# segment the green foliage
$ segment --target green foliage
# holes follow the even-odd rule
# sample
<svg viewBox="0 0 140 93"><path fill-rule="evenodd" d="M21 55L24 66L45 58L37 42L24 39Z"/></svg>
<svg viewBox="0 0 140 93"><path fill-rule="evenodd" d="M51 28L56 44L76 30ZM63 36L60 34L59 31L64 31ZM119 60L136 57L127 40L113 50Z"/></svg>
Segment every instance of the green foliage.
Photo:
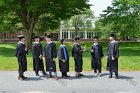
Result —
<svg viewBox="0 0 140 93"><path fill-rule="evenodd" d="M17 32L17 30L22 28L22 25L20 25L20 22L18 18L17 17L16 15L15 17L13 12L11 13L5 14L1 14L0 19L0 31L2 31L6 33L13 32L16 30Z"/></svg>
<svg viewBox="0 0 140 93"><path fill-rule="evenodd" d="M70 17L80 13L86 9L87 8L89 8L89 5L87 4L87 0L54 0L0 0L0 7L1 13L9 13L13 12L14 14L14 16L18 16L21 21L22 24L23 22L23 26L28 26L32 23L31 22L33 18L35 23L37 23L39 20L39 25L46 24L42 27L46 27L46 30L49 27L51 29L57 28L59 26L58 24L60 19L65 19L70 18ZM13 22L17 22L16 20ZM17 20L17 17L16 18Z"/></svg>
<svg viewBox="0 0 140 93"><path fill-rule="evenodd" d="M108 38L110 33L112 32L111 27L112 24L108 24L104 25L103 24L101 20L100 18L100 20L95 22L95 25L94 32L97 33L101 32L101 37L99 38L103 39L107 39Z"/></svg>
<svg viewBox="0 0 140 93"><path fill-rule="evenodd" d="M59 21L62 20L69 18L72 16L82 13L85 10L91 6L87 3L89 1L87 0L0 0L0 14L3 14L1 15L0 16L2 18L5 18L9 13L12 14L10 18L9 22L13 22L11 24L15 23L19 23L23 25L22 26L24 30L26 35L25 35L28 40L28 42L27 44L29 48L31 48L32 36L34 29L36 25L36 29L43 31L48 30L46 29L51 29L58 28L59 26ZM11 28L11 25L7 24L5 25L9 25ZM5 21L4 19L2 20ZM13 20L15 21L10 21ZM45 30L42 30L43 29Z"/></svg>
<svg viewBox="0 0 140 93"><path fill-rule="evenodd" d="M124 38L129 36L130 37L139 37L140 31L140 1L138 0L113 0L112 4L113 5L106 8L108 9L104 10L104 14L100 15L104 18L102 21L104 25L113 24L110 26L112 31L120 34L120 38Z"/></svg>
<svg viewBox="0 0 140 93"><path fill-rule="evenodd" d="M65 29L68 30L68 29L76 31L75 32L75 36L78 36L79 35L79 31L85 31L85 30L89 31L93 30L92 22L94 18L94 16L93 11L92 11L89 9L86 10L81 14L73 16L68 20L64 20L63 23ZM75 29L72 29L73 28Z"/></svg>

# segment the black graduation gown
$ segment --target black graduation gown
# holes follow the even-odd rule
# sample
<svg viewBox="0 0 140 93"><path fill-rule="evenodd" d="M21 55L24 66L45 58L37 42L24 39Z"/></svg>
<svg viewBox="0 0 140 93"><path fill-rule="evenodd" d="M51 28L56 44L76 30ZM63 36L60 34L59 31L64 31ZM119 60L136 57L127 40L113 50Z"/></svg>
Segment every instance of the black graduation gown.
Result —
<svg viewBox="0 0 140 93"><path fill-rule="evenodd" d="M56 65L54 60L53 62L53 58L56 58L57 56L56 44L52 42L53 43L46 43L44 49L44 54L46 62L46 71L49 71L56 72Z"/></svg>
<svg viewBox="0 0 140 93"><path fill-rule="evenodd" d="M83 50L79 44L75 43L74 45L73 43L72 54L73 58L74 56L75 66L75 71L78 72L82 72L83 60L82 58Z"/></svg>
<svg viewBox="0 0 140 93"><path fill-rule="evenodd" d="M40 59L40 61L39 68L40 66L39 70L44 71L44 64L43 59ZM40 44L40 48L41 52L40 52L43 57L43 47L41 43Z"/></svg>
<svg viewBox="0 0 140 93"><path fill-rule="evenodd" d="M58 54L59 58L59 67L61 72L65 72L64 73L69 71L69 56L67 48L64 46L60 46ZM67 59L67 61L64 54L64 48L65 48ZM61 60L66 60L66 62L65 63Z"/></svg>
<svg viewBox="0 0 140 93"><path fill-rule="evenodd" d="M94 69L101 69L101 59L104 55L103 54L102 46L99 44L95 45L93 44L91 48L91 50L94 50L92 51L91 52L91 68Z"/></svg>
<svg viewBox="0 0 140 93"><path fill-rule="evenodd" d="M118 42L112 42L114 43L110 43L107 50L107 57L108 55L107 64L107 70L110 71L114 72L118 72L118 65L119 51L119 46ZM116 58L114 59L116 60L112 60L112 57Z"/></svg>
<svg viewBox="0 0 140 93"><path fill-rule="evenodd" d="M16 55L18 60L19 70L23 72L27 71L27 63L26 54L28 54L28 50L25 50L26 46L24 43L18 43L16 47Z"/></svg>
<svg viewBox="0 0 140 93"><path fill-rule="evenodd" d="M40 71L44 70L44 68L43 59L40 59L39 56L44 54L42 54L43 49L42 51L42 45L39 43L40 44L34 43L32 47L33 61L33 69L34 71L38 70L42 70Z"/></svg>

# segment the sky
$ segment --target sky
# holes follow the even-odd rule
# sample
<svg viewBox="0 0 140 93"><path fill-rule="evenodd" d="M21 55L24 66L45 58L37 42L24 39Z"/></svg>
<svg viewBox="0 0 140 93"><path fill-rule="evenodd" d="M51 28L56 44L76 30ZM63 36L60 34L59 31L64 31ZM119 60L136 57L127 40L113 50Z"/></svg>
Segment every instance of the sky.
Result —
<svg viewBox="0 0 140 93"><path fill-rule="evenodd" d="M111 5L112 0L88 0L91 2L88 2L94 6L91 6L91 10L94 11L94 15L98 17L101 16L99 15L103 13L102 12L104 9L105 11L107 7Z"/></svg>

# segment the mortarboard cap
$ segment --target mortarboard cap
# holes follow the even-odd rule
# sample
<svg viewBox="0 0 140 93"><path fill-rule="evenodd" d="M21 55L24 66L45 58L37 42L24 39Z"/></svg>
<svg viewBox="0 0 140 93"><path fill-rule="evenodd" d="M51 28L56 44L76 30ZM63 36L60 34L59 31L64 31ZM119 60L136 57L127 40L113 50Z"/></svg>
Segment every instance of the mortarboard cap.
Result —
<svg viewBox="0 0 140 93"><path fill-rule="evenodd" d="M18 38L23 39L21 38L25 38L24 35L19 35Z"/></svg>
<svg viewBox="0 0 140 93"><path fill-rule="evenodd" d="M60 42L63 43L61 42L65 41L65 39L61 39Z"/></svg>
<svg viewBox="0 0 140 93"><path fill-rule="evenodd" d="M94 39L98 39L97 35L96 37L95 35Z"/></svg>
<svg viewBox="0 0 140 93"><path fill-rule="evenodd" d="M75 40L80 40L80 37L75 37Z"/></svg>
<svg viewBox="0 0 140 93"><path fill-rule="evenodd" d="M51 38L51 35L46 35L46 38Z"/></svg>
<svg viewBox="0 0 140 93"><path fill-rule="evenodd" d="M110 34L110 38L111 37L115 38L115 34Z"/></svg>
<svg viewBox="0 0 140 93"><path fill-rule="evenodd" d="M34 36L33 39L40 38L42 37L39 36Z"/></svg>

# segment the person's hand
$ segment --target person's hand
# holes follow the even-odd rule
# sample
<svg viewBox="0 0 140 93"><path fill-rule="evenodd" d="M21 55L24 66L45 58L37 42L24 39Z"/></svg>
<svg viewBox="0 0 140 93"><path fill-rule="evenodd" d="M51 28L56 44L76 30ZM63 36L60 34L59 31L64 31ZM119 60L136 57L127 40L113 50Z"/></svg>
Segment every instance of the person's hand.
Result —
<svg viewBox="0 0 140 93"><path fill-rule="evenodd" d="M64 64L66 61L66 60L62 60Z"/></svg>
<svg viewBox="0 0 140 93"><path fill-rule="evenodd" d="M25 51L29 50L27 49L29 48L25 47Z"/></svg>
<svg viewBox="0 0 140 93"><path fill-rule="evenodd" d="M39 58L42 59L42 55L40 55Z"/></svg>
<svg viewBox="0 0 140 93"><path fill-rule="evenodd" d="M43 60L45 60L45 57L42 57Z"/></svg>
<svg viewBox="0 0 140 93"><path fill-rule="evenodd" d="M55 58L53 58L53 61L55 61Z"/></svg>
<svg viewBox="0 0 140 93"><path fill-rule="evenodd" d="M84 51L86 51L85 47L83 50Z"/></svg>
<svg viewBox="0 0 140 93"><path fill-rule="evenodd" d="M86 51L86 48L83 48L83 51Z"/></svg>
<svg viewBox="0 0 140 93"><path fill-rule="evenodd" d="M105 57L108 59L108 56Z"/></svg>
<svg viewBox="0 0 140 93"><path fill-rule="evenodd" d="M115 60L114 56L113 58L112 56L112 60Z"/></svg>

